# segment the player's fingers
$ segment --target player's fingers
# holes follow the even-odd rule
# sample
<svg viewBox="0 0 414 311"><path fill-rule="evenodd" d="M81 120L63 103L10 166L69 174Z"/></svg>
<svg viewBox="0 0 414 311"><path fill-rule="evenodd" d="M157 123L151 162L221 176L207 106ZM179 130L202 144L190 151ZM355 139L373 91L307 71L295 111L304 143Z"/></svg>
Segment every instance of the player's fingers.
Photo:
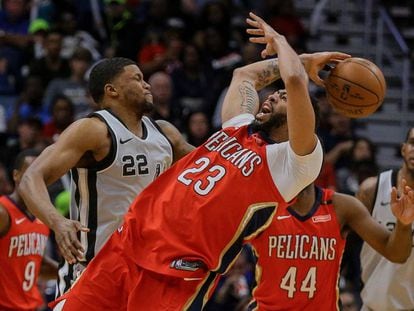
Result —
<svg viewBox="0 0 414 311"><path fill-rule="evenodd" d="M259 35L263 36L264 35L264 31L261 29L254 29L248 28L250 29L246 29L246 32L251 35L256 35L260 36Z"/></svg>
<svg viewBox="0 0 414 311"><path fill-rule="evenodd" d="M333 59L345 60L344 59L352 57L350 54L339 52L330 52L330 57Z"/></svg>
<svg viewBox="0 0 414 311"><path fill-rule="evenodd" d="M391 204L397 202L398 193L396 187L392 187L391 194Z"/></svg>
<svg viewBox="0 0 414 311"><path fill-rule="evenodd" d="M73 223L74 227L75 225L76 231L88 232L90 231L89 228L88 228L84 226L79 222L78 221L74 221Z"/></svg>
<svg viewBox="0 0 414 311"><path fill-rule="evenodd" d="M266 24L263 19L252 12L250 12L249 15L252 19L261 23Z"/></svg>
<svg viewBox="0 0 414 311"><path fill-rule="evenodd" d="M262 49L261 56L264 60L267 56L267 52L265 48L263 51Z"/></svg>
<svg viewBox="0 0 414 311"><path fill-rule="evenodd" d="M252 37L248 39L250 40L249 41L253 43L263 44L267 44L267 42L265 38L261 37Z"/></svg>
<svg viewBox="0 0 414 311"><path fill-rule="evenodd" d="M70 244L68 244L66 242L58 244L61 254L65 259L67 262L71 264L76 262L76 260L72 253L70 249Z"/></svg>
<svg viewBox="0 0 414 311"><path fill-rule="evenodd" d="M260 27L260 23L256 21L249 18L246 18L246 23L253 27L258 28Z"/></svg>

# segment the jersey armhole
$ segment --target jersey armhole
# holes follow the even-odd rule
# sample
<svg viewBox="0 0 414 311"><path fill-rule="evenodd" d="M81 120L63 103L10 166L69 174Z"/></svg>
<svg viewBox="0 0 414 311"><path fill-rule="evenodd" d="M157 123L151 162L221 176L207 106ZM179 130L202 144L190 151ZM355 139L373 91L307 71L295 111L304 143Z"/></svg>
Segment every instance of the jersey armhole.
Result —
<svg viewBox="0 0 414 311"><path fill-rule="evenodd" d="M101 171L109 167L114 161L116 156L117 146L117 142L115 134L109 125L105 118L98 114L94 113L93 113L88 116L91 117L95 117L104 122L110 135L111 140L111 144L109 153L101 161L97 162L96 163L93 167L87 168L88 169L96 170L97 171Z"/></svg>

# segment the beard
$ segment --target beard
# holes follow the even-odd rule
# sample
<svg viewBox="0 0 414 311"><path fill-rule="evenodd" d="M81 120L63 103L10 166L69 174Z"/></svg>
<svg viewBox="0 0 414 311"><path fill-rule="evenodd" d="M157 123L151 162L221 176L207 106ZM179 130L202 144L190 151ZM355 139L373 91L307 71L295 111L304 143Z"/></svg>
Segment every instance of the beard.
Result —
<svg viewBox="0 0 414 311"><path fill-rule="evenodd" d="M268 121L262 122L257 121L259 120L254 120L251 125L253 131L258 132L262 131L268 135L270 135L271 130L280 128L281 127L285 125L287 121L287 115L282 113L276 113L271 116Z"/></svg>

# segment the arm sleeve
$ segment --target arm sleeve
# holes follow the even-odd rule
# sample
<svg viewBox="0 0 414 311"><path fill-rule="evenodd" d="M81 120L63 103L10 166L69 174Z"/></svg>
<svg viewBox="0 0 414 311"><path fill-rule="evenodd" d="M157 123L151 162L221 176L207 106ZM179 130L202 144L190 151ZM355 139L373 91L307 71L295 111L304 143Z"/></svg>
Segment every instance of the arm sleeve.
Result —
<svg viewBox="0 0 414 311"><path fill-rule="evenodd" d="M240 127L251 123L255 118L252 114L245 113L236 116L228 120L222 124L222 127L223 129L229 127Z"/></svg>
<svg viewBox="0 0 414 311"><path fill-rule="evenodd" d="M267 159L272 178L281 195L287 202L291 200L303 189L316 179L320 171L322 165L323 155L322 149L319 139L316 146L310 155L300 156L294 153L290 146L289 142L285 142L278 144L267 145Z"/></svg>

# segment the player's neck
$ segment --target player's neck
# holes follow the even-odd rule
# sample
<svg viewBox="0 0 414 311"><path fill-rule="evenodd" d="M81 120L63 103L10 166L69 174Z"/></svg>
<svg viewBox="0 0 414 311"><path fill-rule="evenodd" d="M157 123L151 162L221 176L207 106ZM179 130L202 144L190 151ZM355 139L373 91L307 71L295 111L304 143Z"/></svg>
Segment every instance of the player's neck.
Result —
<svg viewBox="0 0 414 311"><path fill-rule="evenodd" d="M10 198L23 209L23 210L28 211L26 206L24 202L20 196L18 195L16 191L14 191L11 195L10 193Z"/></svg>
<svg viewBox="0 0 414 311"><path fill-rule="evenodd" d="M303 216L307 215L312 208L314 204L315 200L315 188L312 184L306 188L297 196L297 200L291 207L295 212L302 216Z"/></svg>
<svg viewBox="0 0 414 311"><path fill-rule="evenodd" d="M143 114L132 113L132 112L125 109L114 109L112 110L115 114L124 124L130 131L138 137L142 137L143 135L142 118Z"/></svg>

